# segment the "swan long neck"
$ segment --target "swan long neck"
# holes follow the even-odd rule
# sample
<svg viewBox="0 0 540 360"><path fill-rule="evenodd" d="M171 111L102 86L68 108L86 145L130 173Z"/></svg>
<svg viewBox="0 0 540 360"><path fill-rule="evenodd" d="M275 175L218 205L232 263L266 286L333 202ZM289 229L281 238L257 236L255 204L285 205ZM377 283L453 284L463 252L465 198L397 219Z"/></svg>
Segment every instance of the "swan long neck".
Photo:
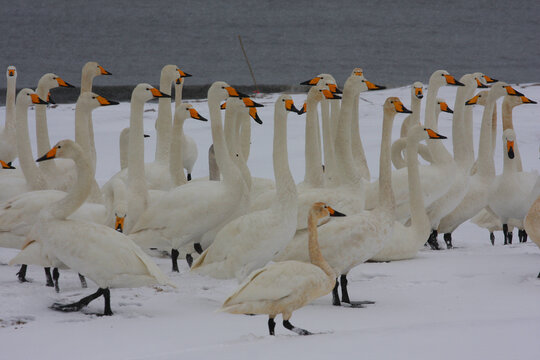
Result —
<svg viewBox="0 0 540 360"><path fill-rule="evenodd" d="M337 178L338 176L336 166L336 159L334 149L334 143L332 135L332 121L330 109L331 104L333 106L333 102L331 103L330 100L324 99L321 102L322 126L323 150L324 155L325 173L327 180L329 180L329 184L338 185Z"/></svg>
<svg viewBox="0 0 540 360"><path fill-rule="evenodd" d="M123 129L119 137L119 142L120 164L120 168L123 169L127 168L128 164L128 160L129 144L129 127Z"/></svg>
<svg viewBox="0 0 540 360"><path fill-rule="evenodd" d="M65 197L49 206L48 212L53 218L60 219L65 219L79 208L83 204L90 194L93 182L95 182L94 175L95 174L87 156L85 156L81 150L77 149L73 158L75 162L77 174L77 181Z"/></svg>
<svg viewBox="0 0 540 360"><path fill-rule="evenodd" d="M471 132L470 137L467 131L466 116L467 111L473 109L465 109L471 107L464 104L473 95L476 84L474 80L472 82L468 81L466 85L458 88L456 94L452 124L452 138L454 159L458 165L465 169L469 169L472 167L474 160L474 154L472 142L472 113L469 114L471 118ZM430 142L437 141L438 140L433 140Z"/></svg>
<svg viewBox="0 0 540 360"><path fill-rule="evenodd" d="M352 112L351 131L351 146L354 162L360 171L360 175L366 180L370 181L371 177L365 153L360 135L359 128L359 101L360 91L358 91L355 96L353 108Z"/></svg>
<svg viewBox="0 0 540 360"><path fill-rule="evenodd" d="M390 152L391 146L391 141L392 127L395 114L390 110L385 109L384 113L380 155L379 178L379 192L378 196L380 208L389 211L393 214L395 209L395 202L394 193L392 188L391 169L391 156Z"/></svg>
<svg viewBox="0 0 540 360"><path fill-rule="evenodd" d="M183 125L187 117L178 115L173 118L172 138L170 148L170 154L169 169L172 181L175 186L180 186L186 184L187 182L183 167L183 162L184 158L182 148L182 143L184 136Z"/></svg>
<svg viewBox="0 0 540 360"><path fill-rule="evenodd" d="M35 107L36 135L37 145L37 154L44 154L51 149L48 128L46 112L48 105L38 104ZM55 173L57 169L55 160L39 162L39 168L49 173ZM47 99L47 96L50 89L43 85L44 84L40 81L36 90L36 92L41 99Z"/></svg>
<svg viewBox="0 0 540 360"><path fill-rule="evenodd" d="M496 145L497 127L497 108L495 103L494 105L492 119L491 123L492 127L491 138L491 155L493 158L494 154Z"/></svg>
<svg viewBox="0 0 540 360"><path fill-rule="evenodd" d="M185 80L181 79L180 84L176 84L176 81L175 84L175 108L179 106L182 102L183 87L184 81Z"/></svg>
<svg viewBox="0 0 540 360"><path fill-rule="evenodd" d="M490 92L488 95L488 99L485 105L482 117L478 153L478 174L484 176L495 176L495 167L491 144L492 138L492 131L493 113L496 107L496 99L494 99Z"/></svg>
<svg viewBox="0 0 540 360"><path fill-rule="evenodd" d="M246 163L249 158L251 145L251 122L248 115L247 120L246 120L241 123L240 134L240 145L241 153Z"/></svg>
<svg viewBox="0 0 540 360"><path fill-rule="evenodd" d="M90 145L90 150L89 154L91 163L95 172L96 166L96 161L97 156L96 152L93 125L92 114L90 111L87 115L87 121L86 119L88 129L87 132L88 141ZM80 94L83 94L85 92L91 92L94 78L97 76L94 70L90 67L85 66L82 71L81 82L81 89ZM79 142L76 138L76 142L80 143Z"/></svg>
<svg viewBox="0 0 540 360"><path fill-rule="evenodd" d="M408 180L410 196L411 227L412 226L419 230L428 229L430 228L430 221L427 215L421 187L418 159L418 153L419 143L417 139L411 138L407 138L407 145L406 143L408 174Z"/></svg>
<svg viewBox="0 0 540 360"><path fill-rule="evenodd" d="M340 177L338 182L342 185L347 184L357 184L361 182L362 177L358 169L354 164L351 141L351 122L354 112L353 110L356 98L358 97L352 80L349 78L344 85L343 94L341 102L341 107L337 123L338 123L337 131L335 139L335 156L338 173Z"/></svg>
<svg viewBox="0 0 540 360"><path fill-rule="evenodd" d="M242 136L247 137L250 139L251 137L250 131L246 131L245 124L251 129L250 124L250 117L247 108L242 108L237 112L235 121L234 122L234 142L236 151L234 155L231 155L235 161L249 190L252 188L252 179L250 171L247 165L247 158L244 154L244 150L242 146L246 141ZM244 131L241 131L241 128L244 128Z"/></svg>
<svg viewBox="0 0 540 360"><path fill-rule="evenodd" d="M128 190L130 195L128 198L128 211L129 215L126 221L126 228L128 234L139 217L146 209L148 202L148 192L145 175L144 156L144 144L143 117L144 103L132 96L131 100L130 111L129 149L128 156Z"/></svg>
<svg viewBox="0 0 540 360"><path fill-rule="evenodd" d="M320 249L318 238L317 224L318 220L317 216L311 211L310 212L308 218L308 243L309 255L311 263L321 268L330 278L334 279L336 275L333 269L327 262L324 258Z"/></svg>
<svg viewBox="0 0 540 360"><path fill-rule="evenodd" d="M169 155L171 139L172 120L171 99L162 97L158 101L158 116L155 123L156 133L156 142L155 161L160 162L165 162L169 160ZM159 89L162 93L170 95L171 93L173 79L164 71L162 70L160 80L160 87Z"/></svg>
<svg viewBox="0 0 540 360"><path fill-rule="evenodd" d="M278 100L275 106L274 115L274 127L273 150L273 163L277 198L278 202L282 207L293 208L296 206L297 196L296 186L290 170L288 159L287 132L287 111L285 110L282 102Z"/></svg>
<svg viewBox="0 0 540 360"><path fill-rule="evenodd" d="M430 81L426 102L425 115L425 126L435 131L438 131L438 117L436 116L437 96L440 86ZM432 155L433 160L438 163L445 163L453 161L453 158L441 142L433 139L427 139L427 146Z"/></svg>
<svg viewBox="0 0 540 360"><path fill-rule="evenodd" d="M85 92L92 92L93 80L96 76L96 74L94 70L89 67L84 66L82 71L81 80L80 90L80 94L82 94Z"/></svg>
<svg viewBox="0 0 540 360"><path fill-rule="evenodd" d="M513 124L513 119L512 114L514 107L519 104L511 104L510 96L505 96L502 105L502 115L503 131L507 129L514 129ZM524 171L523 170L522 162L517 141L515 142L514 148L515 156L515 160L518 160L516 165L518 172Z"/></svg>
<svg viewBox="0 0 540 360"><path fill-rule="evenodd" d="M21 101L17 101L16 108L16 135L17 141L16 146L21 169L31 190L42 190L47 189L47 183L42 173L34 161L30 142L28 126L28 106Z"/></svg>
<svg viewBox="0 0 540 360"><path fill-rule="evenodd" d="M5 127L4 134L6 134L8 139L14 139L16 132L16 118L15 113L16 104L15 106L16 92L16 77L9 77L7 81L6 102L6 106Z"/></svg>
<svg viewBox="0 0 540 360"><path fill-rule="evenodd" d="M322 166L322 157L320 145L320 138L318 120L317 105L319 101L316 97L318 93L318 89L314 87L309 91L307 98L307 107L305 133L305 175L304 182L313 187L320 188L324 187L324 176Z"/></svg>
<svg viewBox="0 0 540 360"><path fill-rule="evenodd" d="M406 142L407 136L398 139L392 143L391 150L391 156L392 162L394 166L396 169L400 169L406 167L407 165L406 159L403 156L403 152L404 148L407 152L406 146Z"/></svg>

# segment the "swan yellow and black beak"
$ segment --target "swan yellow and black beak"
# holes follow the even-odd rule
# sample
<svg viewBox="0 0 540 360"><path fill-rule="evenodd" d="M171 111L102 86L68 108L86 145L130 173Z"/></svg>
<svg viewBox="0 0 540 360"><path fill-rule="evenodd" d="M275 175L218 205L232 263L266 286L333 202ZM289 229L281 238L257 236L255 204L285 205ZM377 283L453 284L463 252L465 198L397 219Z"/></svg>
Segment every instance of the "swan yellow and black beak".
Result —
<svg viewBox="0 0 540 360"><path fill-rule="evenodd" d="M298 114L300 114L299 110L294 106L294 104L293 100L289 99L285 100L285 107L287 111L296 112Z"/></svg>
<svg viewBox="0 0 540 360"><path fill-rule="evenodd" d="M265 106L259 103L254 102L253 100L248 97L243 97L242 100L245 106L250 108L253 107L263 107Z"/></svg>
<svg viewBox="0 0 540 360"><path fill-rule="evenodd" d="M396 100L394 101L393 102L394 106L396 110L396 112L401 113L411 113L413 112L404 107L403 103L401 101L397 100Z"/></svg>
<svg viewBox="0 0 540 360"><path fill-rule="evenodd" d="M463 86L464 86L464 84L455 79L455 77L451 75L442 75L446 78L446 82L448 85Z"/></svg>
<svg viewBox="0 0 540 360"><path fill-rule="evenodd" d="M477 78L475 78L475 79L477 83L477 88L488 88L488 86L484 84Z"/></svg>
<svg viewBox="0 0 540 360"><path fill-rule="evenodd" d="M153 96L159 98L171 98L171 96L163 93L156 88L151 88L150 90Z"/></svg>
<svg viewBox="0 0 540 360"><path fill-rule="evenodd" d="M363 76L363 69L361 68L355 68L353 71L353 75L358 76Z"/></svg>
<svg viewBox="0 0 540 360"><path fill-rule="evenodd" d="M100 75L111 75L113 74L103 68L101 65L98 65L98 67L100 70Z"/></svg>
<svg viewBox="0 0 540 360"><path fill-rule="evenodd" d="M366 84L369 91L380 90L386 89L386 86L377 85L367 80L365 80L365 84Z"/></svg>
<svg viewBox="0 0 540 360"><path fill-rule="evenodd" d="M333 217L342 217L346 216L346 215L342 213L337 211L329 206L327 206L327 210L328 210L330 216Z"/></svg>
<svg viewBox="0 0 540 360"><path fill-rule="evenodd" d="M525 95L521 93L510 86L506 86L504 87L506 90L508 95L515 96L523 96Z"/></svg>
<svg viewBox="0 0 540 360"><path fill-rule="evenodd" d="M50 104L56 104L56 103L53 99L50 92L48 92L46 101Z"/></svg>
<svg viewBox="0 0 540 360"><path fill-rule="evenodd" d="M97 96L96 100L97 99L101 106L118 105L119 103L120 102L109 100L102 96Z"/></svg>
<svg viewBox="0 0 540 360"><path fill-rule="evenodd" d="M11 162L7 163L2 160L0 160L0 162L2 169L17 169L11 165Z"/></svg>
<svg viewBox="0 0 540 360"><path fill-rule="evenodd" d="M336 94L332 92L328 89L324 89L320 90L326 99L341 99L341 97Z"/></svg>
<svg viewBox="0 0 540 360"><path fill-rule="evenodd" d="M224 103L220 105L220 110L225 110L227 105L227 104L225 101Z"/></svg>
<svg viewBox="0 0 540 360"><path fill-rule="evenodd" d="M479 95L477 95L465 102L465 105L473 105L477 104L479 99Z"/></svg>
<svg viewBox="0 0 540 360"><path fill-rule="evenodd" d="M301 115L307 112L307 104L305 101L303 105L301 108L298 112L298 115Z"/></svg>
<svg viewBox="0 0 540 360"><path fill-rule="evenodd" d="M8 69L8 76L13 77L11 76L15 76L15 69Z"/></svg>
<svg viewBox="0 0 540 360"><path fill-rule="evenodd" d="M433 130L429 128L425 128L424 130L426 131L430 139L447 139L447 137L439 134L434 131Z"/></svg>
<svg viewBox="0 0 540 360"><path fill-rule="evenodd" d="M56 157L57 147L55 146L44 155L36 160L36 162L39 162L47 160L53 159Z"/></svg>
<svg viewBox="0 0 540 360"><path fill-rule="evenodd" d="M416 98L421 99L423 98L423 89L421 88L415 87L414 92L414 93L416 97Z"/></svg>
<svg viewBox="0 0 540 360"><path fill-rule="evenodd" d="M337 86L337 84L327 84L327 86L332 93L339 94L343 94L342 90L340 90Z"/></svg>
<svg viewBox="0 0 540 360"><path fill-rule="evenodd" d="M225 88L225 89L228 93L229 97L232 97L245 98L249 96L238 91L234 88L230 86L228 87Z"/></svg>
<svg viewBox="0 0 540 360"><path fill-rule="evenodd" d="M528 98L525 96L521 96L521 99L524 104L537 104L537 102Z"/></svg>
<svg viewBox="0 0 540 360"><path fill-rule="evenodd" d="M306 85L313 86L318 84L319 80L321 80L321 77L315 77L311 79L300 83L302 85Z"/></svg>
<svg viewBox="0 0 540 360"><path fill-rule="evenodd" d="M498 80L490 77L486 75L483 76L483 77L485 81L489 84L493 83L498 82Z"/></svg>
<svg viewBox="0 0 540 360"><path fill-rule="evenodd" d="M38 95L34 93L35 94L30 94L31 98L33 104L47 104L49 103L45 101L40 98L39 97Z"/></svg>
<svg viewBox="0 0 540 360"><path fill-rule="evenodd" d="M189 109L189 110L191 118L196 119L202 121L208 121L207 119L203 117L198 113L196 109L192 108Z"/></svg>
<svg viewBox="0 0 540 360"><path fill-rule="evenodd" d="M114 227L117 232L123 233L124 223L125 217L122 217L116 216L115 225Z"/></svg>
<svg viewBox="0 0 540 360"><path fill-rule="evenodd" d="M72 85L68 83L61 78L60 77L56 77L56 80L59 86L62 87L74 88L75 86Z"/></svg>
<svg viewBox="0 0 540 360"><path fill-rule="evenodd" d="M513 159L515 155L514 152L514 141L511 141L507 140L507 145L508 157L511 159Z"/></svg>
<svg viewBox="0 0 540 360"><path fill-rule="evenodd" d="M255 107L250 107L249 110L249 114L254 121L259 124L263 124L262 120L259 118L257 110Z"/></svg>
<svg viewBox="0 0 540 360"><path fill-rule="evenodd" d="M442 102L441 101L440 106L441 111L449 113L453 113L453 110L450 108L449 107L446 102Z"/></svg>
<svg viewBox="0 0 540 360"><path fill-rule="evenodd" d="M190 77L193 75L186 73L180 69L177 69L178 73L180 74L180 78Z"/></svg>

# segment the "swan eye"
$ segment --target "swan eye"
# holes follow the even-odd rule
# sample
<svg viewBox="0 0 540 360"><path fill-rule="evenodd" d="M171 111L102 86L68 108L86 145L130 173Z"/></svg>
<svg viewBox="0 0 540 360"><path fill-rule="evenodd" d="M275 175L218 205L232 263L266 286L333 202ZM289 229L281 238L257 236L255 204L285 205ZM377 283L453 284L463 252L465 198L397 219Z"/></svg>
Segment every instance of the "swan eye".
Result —
<svg viewBox="0 0 540 360"><path fill-rule="evenodd" d="M57 149L61 149L61 146L59 145L58 144Z"/></svg>
<svg viewBox="0 0 540 360"><path fill-rule="evenodd" d="M145 89L149 91L150 91L150 88Z"/></svg>
<svg viewBox="0 0 540 360"><path fill-rule="evenodd" d="M285 99L282 99L282 102L285 102Z"/></svg>
<svg viewBox="0 0 540 360"><path fill-rule="evenodd" d="M96 99L95 95L94 97L93 95L92 99Z"/></svg>

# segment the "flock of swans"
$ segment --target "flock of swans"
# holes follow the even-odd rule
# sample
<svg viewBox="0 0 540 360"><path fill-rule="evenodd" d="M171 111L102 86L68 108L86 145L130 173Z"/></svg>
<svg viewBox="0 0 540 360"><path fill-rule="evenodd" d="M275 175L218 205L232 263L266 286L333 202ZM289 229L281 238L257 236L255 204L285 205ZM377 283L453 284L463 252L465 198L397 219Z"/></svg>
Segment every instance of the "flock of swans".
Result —
<svg viewBox="0 0 540 360"><path fill-rule="evenodd" d="M78 271L82 286L86 287L86 276L99 286L96 292L70 304L55 303L50 308L60 311L78 311L100 296L105 298L104 315L112 315L109 288L174 285L150 257L165 250L170 253L173 271L178 271L178 256L184 255L193 272L221 279L235 278L242 284L223 304L221 311L243 314L267 314L269 334L274 335L275 317L282 313L284 327L304 336L311 333L289 323L293 311L332 291L334 305L361 307L374 302L350 300L347 288L347 273L356 266L367 261L388 261L410 259L426 244L439 250L438 233L443 233L446 246L452 248L452 232L468 219L492 231L504 230L505 244L512 242L512 228L517 226L521 242L529 236L540 246L540 178L538 173L523 171L511 110L516 106L536 103L506 84L480 73L466 74L458 80L444 70L435 71L429 79L423 126L419 114L424 96L424 85L416 81L411 88L411 112L398 97L388 97L383 106L378 180L372 182L360 136L359 97L362 92L385 88L367 81L361 68L354 69L340 91L333 76L323 73L301 84L310 86L304 106L296 108L290 95L279 95L274 106L273 164L275 181L251 176L247 161L250 152L251 120L261 123L256 108L262 106L224 82L213 82L207 93L213 144L209 150L210 177L192 180L191 172L198 155L195 141L182 131L186 119L206 120L191 105L182 101L182 86L189 75L173 64L162 68L159 89L142 82L132 91L129 127L120 134L121 169L101 189L95 180L96 158L92 110L118 103L91 92L94 77L111 74L98 64L90 61L82 69L81 91L75 110L75 141L63 140L51 147L47 125L47 104L52 102L49 91L56 87L74 87L55 74L44 74L35 91L27 88L15 93L16 68L7 67L6 124L0 135L0 246L22 249L9 263L22 265L17 275L21 282L26 281L26 265L44 266L47 284L59 291L59 268ZM305 179L296 185L289 167L287 144L287 119L305 113ZM156 124L157 143L154 162L144 163L143 104L157 98L159 102ZM496 101L502 97L504 169L501 175L495 175L494 157L497 123ZM437 134L439 114L452 113L453 154L446 149L443 135ZM483 105L478 157L474 157L471 106ZM28 127L28 108L35 105L38 160L33 160ZM443 85L457 88L454 111L437 94ZM393 121L397 114L408 114L402 121L400 138L392 142ZM174 113L170 94L175 85ZM11 166L18 157L20 170Z"/></svg>

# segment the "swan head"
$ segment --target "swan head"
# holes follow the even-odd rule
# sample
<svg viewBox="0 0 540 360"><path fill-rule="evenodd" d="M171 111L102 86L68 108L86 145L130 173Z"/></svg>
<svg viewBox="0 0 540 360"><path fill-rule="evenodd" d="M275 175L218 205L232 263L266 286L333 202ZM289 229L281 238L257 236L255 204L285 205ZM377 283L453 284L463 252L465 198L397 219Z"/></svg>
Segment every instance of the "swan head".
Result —
<svg viewBox="0 0 540 360"><path fill-rule="evenodd" d="M407 139L411 138L411 141L415 142L419 142L423 140L434 139L446 139L447 137L437 133L430 128L426 128L421 125L415 125L409 129L407 133Z"/></svg>
<svg viewBox="0 0 540 360"><path fill-rule="evenodd" d="M525 96L514 96L508 95L504 97L504 102L508 103L511 107L520 106L518 105L527 104L537 104L537 102Z"/></svg>
<svg viewBox="0 0 540 360"><path fill-rule="evenodd" d="M514 151L515 141L515 133L513 129L508 129L503 132L503 143L505 154L507 155L509 159L514 159L515 155Z"/></svg>
<svg viewBox="0 0 540 360"><path fill-rule="evenodd" d="M144 103L155 98L162 98L160 97L170 98L170 95L165 94L160 91L156 88L149 84L145 83L139 83L135 88L132 93L132 101L136 100Z"/></svg>
<svg viewBox="0 0 540 360"><path fill-rule="evenodd" d="M221 81L217 81L212 84L208 91L208 98L216 98L220 102L225 101L229 97L234 97L241 98L248 97L247 95L237 91L237 90L225 82Z"/></svg>
<svg viewBox="0 0 540 360"><path fill-rule="evenodd" d="M19 104L23 104L27 106L30 106L34 104L47 104L49 103L40 98L39 97L33 90L26 88L25 88L20 91L19 92L16 99L16 103Z"/></svg>
<svg viewBox="0 0 540 360"><path fill-rule="evenodd" d="M77 101L77 105L82 105L87 107L92 110L93 110L101 106L105 106L116 105L120 102L109 100L104 97L92 92L83 92L79 97Z"/></svg>
<svg viewBox="0 0 540 360"><path fill-rule="evenodd" d="M437 103L438 107L436 109L437 113L443 112L452 113L453 113L453 111L448 105L445 101L445 100L441 98L437 98Z"/></svg>
<svg viewBox="0 0 540 360"><path fill-rule="evenodd" d="M334 209L325 203L323 202L317 202L312 205L312 206L310 210L310 217L315 217L316 219L320 219L325 218L329 216L334 217L341 217L346 216L346 215Z"/></svg>
<svg viewBox="0 0 540 360"><path fill-rule="evenodd" d="M127 216L127 206L124 202L117 204L114 211L115 221L114 229L118 231L119 232L123 233L125 219Z"/></svg>
<svg viewBox="0 0 540 360"><path fill-rule="evenodd" d="M472 74L474 76L476 83L476 87L480 89L483 89L488 88L488 83L484 74L480 72L476 72Z"/></svg>
<svg viewBox="0 0 540 360"><path fill-rule="evenodd" d="M288 111L298 113L296 114L301 114L299 110L295 107L294 102L291 96L286 94L282 94L284 95L279 96L275 104L275 109L276 113L279 112L285 111L286 112Z"/></svg>
<svg viewBox="0 0 540 360"><path fill-rule="evenodd" d="M483 74L479 73L469 73L471 74L466 74L462 76L459 80L459 82L463 84L467 90L467 95L465 96L470 96L478 86L478 77Z"/></svg>
<svg viewBox="0 0 540 360"><path fill-rule="evenodd" d="M2 169L17 169L11 165L11 162L9 162L7 163L2 160L0 160L0 164Z"/></svg>
<svg viewBox="0 0 540 360"><path fill-rule="evenodd" d="M175 115L175 120L178 119L184 119L191 118L202 121L207 121L207 119L200 115L197 111L191 104L187 103L183 103L176 107L174 117Z"/></svg>
<svg viewBox="0 0 540 360"><path fill-rule="evenodd" d="M167 83L174 81L178 84L180 84L179 80L185 78L185 77L189 77L193 76L187 73L186 73L180 69L175 65L170 64L164 66L161 71L161 77L167 79Z"/></svg>
<svg viewBox="0 0 540 360"><path fill-rule="evenodd" d="M403 103L401 101L398 97L388 97L385 102L383 106L385 112L404 113L411 113L413 112L404 107Z"/></svg>
<svg viewBox="0 0 540 360"><path fill-rule="evenodd" d="M83 150L79 144L72 140L67 139L60 141L55 145L45 154L41 157L36 160L36 162L39 162L57 158L63 158L74 159L78 157L83 154Z"/></svg>
<svg viewBox="0 0 540 360"><path fill-rule="evenodd" d="M48 91L51 89L58 87L74 88L74 86L70 84L65 81L60 77L57 75L53 73L48 73L43 75L40 79L38 83L38 88L42 88Z"/></svg>
<svg viewBox="0 0 540 360"><path fill-rule="evenodd" d="M97 76L104 75L112 75L110 72L106 70L100 65L96 62L90 61L92 62L87 62L83 67L82 73L89 74L92 78Z"/></svg>
<svg viewBox="0 0 540 360"><path fill-rule="evenodd" d="M431 76L429 82L430 84L438 86L438 87L447 85L464 86L464 84L457 80L445 70L436 70Z"/></svg>
<svg viewBox="0 0 540 360"><path fill-rule="evenodd" d="M423 97L423 85L422 83L417 81L418 82L413 83L413 85L411 89L412 95L410 96L413 96L417 98L418 99L422 99Z"/></svg>
<svg viewBox="0 0 540 360"><path fill-rule="evenodd" d="M488 90L485 90L478 93L478 94L466 102L465 105L480 105L485 106L485 105L487 102L487 100L489 92Z"/></svg>
<svg viewBox="0 0 540 360"><path fill-rule="evenodd" d="M17 77L17 72L15 66L10 65L10 66L7 67L6 75L8 79L16 79Z"/></svg>
<svg viewBox="0 0 540 360"><path fill-rule="evenodd" d="M481 97L477 96L481 94L487 92L487 95L483 95L486 102L488 97L492 97L495 100L503 96L525 97L523 94L513 88L505 82L495 82L491 87L489 91L481 92L476 96L466 102L466 105L471 105L479 103Z"/></svg>
<svg viewBox="0 0 540 360"><path fill-rule="evenodd" d="M317 76L305 81L300 83L302 85L314 86L318 85L323 86L327 85L324 83L329 82L335 84L336 84L335 78L332 75L328 74L319 74Z"/></svg>

